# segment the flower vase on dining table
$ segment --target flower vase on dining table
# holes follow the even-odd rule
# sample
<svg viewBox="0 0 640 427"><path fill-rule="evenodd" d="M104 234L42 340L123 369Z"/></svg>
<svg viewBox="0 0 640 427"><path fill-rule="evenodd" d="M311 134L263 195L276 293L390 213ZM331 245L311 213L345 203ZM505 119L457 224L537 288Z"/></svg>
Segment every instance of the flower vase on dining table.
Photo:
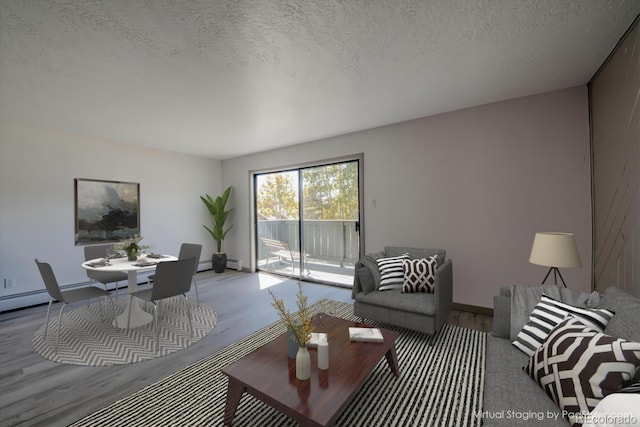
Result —
<svg viewBox="0 0 640 427"><path fill-rule="evenodd" d="M145 249L149 246L141 244L142 236L136 233L133 237L113 246L115 251L124 251L127 255L128 261L136 261L140 254L141 250Z"/></svg>
<svg viewBox="0 0 640 427"><path fill-rule="evenodd" d="M127 255L128 261L136 261L137 259L138 254L137 250L130 250L132 251L127 251Z"/></svg>

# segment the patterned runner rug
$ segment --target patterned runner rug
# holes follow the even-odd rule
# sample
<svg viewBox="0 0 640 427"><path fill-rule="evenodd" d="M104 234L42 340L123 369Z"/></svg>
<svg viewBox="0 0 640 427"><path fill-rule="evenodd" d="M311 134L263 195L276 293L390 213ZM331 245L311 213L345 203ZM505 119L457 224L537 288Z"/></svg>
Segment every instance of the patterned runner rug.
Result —
<svg viewBox="0 0 640 427"><path fill-rule="evenodd" d="M201 340L215 327L217 320L216 313L207 306L190 300L193 328L193 337L190 333L186 309L182 300L176 297L162 301L158 323L160 330L160 349L156 351L156 334L153 321L149 324L139 328L129 329L122 329L112 326L113 314L110 304L102 304L102 312L98 303L87 305L63 314L60 332L59 352L55 352L56 335L58 322L57 317L58 307L52 307L47 340L44 339L44 325L36 331L32 342L34 350L44 358L63 364L87 366L111 366L139 362L170 354L185 348ZM125 299L113 299L117 315L125 310ZM145 310L153 314L153 306L147 302Z"/></svg>
<svg viewBox="0 0 640 427"><path fill-rule="evenodd" d="M486 333L446 324L429 346L427 336L421 333L374 323L372 324L401 332L396 344L401 376L397 378L391 374L384 357L337 421L336 426L362 426L366 425L387 426L479 426L482 420L477 416L482 410ZM76 422L72 426L123 426L142 425L165 426L217 426L222 425L227 386L227 380L220 369L233 362L285 332L284 324L277 322L163 379ZM234 426L297 426L295 422L249 395L244 394L233 421ZM325 312L341 318L356 320L351 304L327 300L323 300L313 305L315 312Z"/></svg>

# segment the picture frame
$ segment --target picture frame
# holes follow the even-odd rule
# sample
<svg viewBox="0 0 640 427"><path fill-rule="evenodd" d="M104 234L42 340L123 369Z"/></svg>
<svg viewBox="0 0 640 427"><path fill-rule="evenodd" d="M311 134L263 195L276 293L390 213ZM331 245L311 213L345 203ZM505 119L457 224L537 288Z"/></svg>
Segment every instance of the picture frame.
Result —
<svg viewBox="0 0 640 427"><path fill-rule="evenodd" d="M140 232L140 183L93 179L75 178L74 183L75 245L84 245L98 243L118 242L132 237Z"/></svg>

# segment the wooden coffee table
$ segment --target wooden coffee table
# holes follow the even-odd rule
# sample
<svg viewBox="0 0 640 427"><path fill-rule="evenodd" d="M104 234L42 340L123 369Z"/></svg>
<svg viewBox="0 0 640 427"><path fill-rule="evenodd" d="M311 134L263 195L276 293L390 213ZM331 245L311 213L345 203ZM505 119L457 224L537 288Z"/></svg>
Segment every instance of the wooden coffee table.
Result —
<svg viewBox="0 0 640 427"><path fill-rule="evenodd" d="M393 331L380 328L384 337L384 343L353 342L349 340L348 326L368 326L359 323L338 318L325 314L319 314L313 317L317 332L324 332L328 334L330 362L328 370L317 370L317 351L310 347L311 361L311 380L300 381L295 378L295 359L287 358L287 336L284 334L221 370L228 378L228 386L224 418L224 424L230 426L242 395L246 392L298 422L300 426L331 426L356 393L377 364L384 355L393 374L400 376L395 349L395 342L399 334Z"/></svg>

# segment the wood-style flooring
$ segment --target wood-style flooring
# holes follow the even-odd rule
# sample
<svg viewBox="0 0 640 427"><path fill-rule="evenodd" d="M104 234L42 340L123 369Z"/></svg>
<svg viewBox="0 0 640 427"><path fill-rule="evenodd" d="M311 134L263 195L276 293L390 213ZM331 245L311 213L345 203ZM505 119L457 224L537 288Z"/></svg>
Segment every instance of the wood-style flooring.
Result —
<svg viewBox="0 0 640 427"><path fill-rule="evenodd" d="M295 296L297 289L295 282L266 274L252 274L227 271L223 275L205 271L198 274L199 299L214 309L218 316L217 326L206 338L182 351L146 362L112 367L84 367L61 365L42 358L33 351L31 340L36 330L43 324L46 314L46 305L0 314L0 426L64 426L144 387L232 343L279 319L271 304L271 299L266 289L270 288L278 297L284 299L287 307L295 307ZM351 290L340 287L303 283L303 290L311 303L324 298L347 302L351 302ZM491 327L491 317L462 312L452 312L447 321L464 327L488 331ZM58 306L54 305L52 312L57 314ZM73 310L73 305L64 311Z"/></svg>

